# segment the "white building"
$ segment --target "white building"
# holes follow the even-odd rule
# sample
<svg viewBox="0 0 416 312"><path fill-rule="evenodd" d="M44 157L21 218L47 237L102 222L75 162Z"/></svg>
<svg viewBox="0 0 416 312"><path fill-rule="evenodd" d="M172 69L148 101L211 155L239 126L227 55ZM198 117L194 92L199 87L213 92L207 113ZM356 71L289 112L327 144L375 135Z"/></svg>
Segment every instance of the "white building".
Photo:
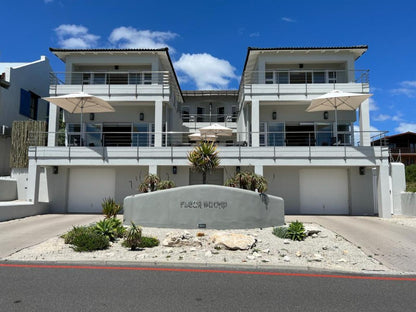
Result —
<svg viewBox="0 0 416 312"><path fill-rule="evenodd" d="M80 116L64 112L66 127L65 137L57 137L59 109L51 103L47 147L31 147L29 151L29 178L27 199L32 202L47 201L52 212L99 212L102 199L111 195L120 203L125 196L137 193L138 186L147 173L157 173L161 178L173 180L177 186L200 183L201 177L191 171L186 155L193 147L187 136L202 126L215 122L233 128L233 136L221 138L218 147L222 166L208 178L209 183L220 184L240 170L249 170L265 176L269 185L268 194L280 196L285 200L285 213L320 214L341 214L390 216L388 148L370 146L371 136L383 136L383 133L370 133L368 100L364 102L358 111L338 111L338 139L332 140L335 125L333 111L311 113L305 112L311 100L334 89L359 93L369 93L368 70L355 70L355 61L367 50L367 46L348 47L292 48L249 48L239 90L199 91L181 91L167 49L143 50L77 50L51 49L66 65L66 72L54 74L50 87L51 96L83 91L97 96L109 102L115 109L114 113L87 114L80 132ZM359 132L354 132L354 122L359 124Z"/></svg>
<svg viewBox="0 0 416 312"><path fill-rule="evenodd" d="M48 103L40 99L49 94L49 74L51 70L48 59L43 55L39 60L33 62L17 63L0 63L0 79L2 82L0 88L0 176L10 174L9 160L11 140L10 135L13 121L18 120L47 120L48 110Z"/></svg>

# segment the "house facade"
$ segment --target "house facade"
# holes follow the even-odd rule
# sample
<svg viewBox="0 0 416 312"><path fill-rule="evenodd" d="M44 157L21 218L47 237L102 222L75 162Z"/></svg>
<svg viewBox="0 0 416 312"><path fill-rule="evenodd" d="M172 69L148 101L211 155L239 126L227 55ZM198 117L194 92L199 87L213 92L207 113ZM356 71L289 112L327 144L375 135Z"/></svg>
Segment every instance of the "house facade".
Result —
<svg viewBox="0 0 416 312"><path fill-rule="evenodd" d="M384 142L381 140L377 140L373 141L373 145L376 146L382 145L384 143L388 145L390 150L390 162L401 162L406 166L416 164L416 133L408 131L408 132L398 134L385 137Z"/></svg>
<svg viewBox="0 0 416 312"><path fill-rule="evenodd" d="M250 171L265 176L268 182L268 193L284 198L286 214L338 214L390 216L392 208L390 202L388 148L371 146L371 141L385 134L370 132L368 101L363 102L357 111L338 111L338 122L334 121L334 111L306 112L311 100L334 89L357 93L369 93L368 71L355 69L355 61L366 52L367 46L346 47L276 48L249 48L239 90L185 91L181 90L167 49L101 50L79 50L51 49L66 65L65 73L51 73L50 95L55 96L84 91L108 101L116 111L112 113L85 114L80 126L80 115L63 112L51 103L46 146L31 146L29 150L29 167L27 197L30 202L47 201L52 212L100 212L102 198L111 196L121 203L125 196L135 194L145 175L151 173L157 174L163 179L173 180L177 186L201 183L202 178L192 170L186 156L196 143L188 136L204 126L216 123L233 129L232 137L218 137L218 149L222 165L208 177L208 183L221 185L238 171ZM358 125L360 131L354 131L354 124Z"/></svg>
<svg viewBox="0 0 416 312"><path fill-rule="evenodd" d="M49 104L40 98L49 95L49 81L48 76L51 69L48 59L41 55L40 59L33 62L15 63L0 63L0 176L9 175L11 169L9 165L10 157L11 138L10 137L13 121L20 120L47 120Z"/></svg>

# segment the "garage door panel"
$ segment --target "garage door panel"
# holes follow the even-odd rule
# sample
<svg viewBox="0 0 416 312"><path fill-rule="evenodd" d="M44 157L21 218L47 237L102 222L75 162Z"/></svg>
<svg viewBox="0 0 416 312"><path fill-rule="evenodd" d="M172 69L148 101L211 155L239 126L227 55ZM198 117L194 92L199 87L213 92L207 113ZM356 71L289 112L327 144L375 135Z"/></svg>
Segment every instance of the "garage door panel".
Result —
<svg viewBox="0 0 416 312"><path fill-rule="evenodd" d="M68 205L68 212L75 213L101 213L102 209L101 204L103 199L107 197L115 197L115 169L76 168L71 168L70 171L69 182Z"/></svg>
<svg viewBox="0 0 416 312"><path fill-rule="evenodd" d="M348 201L348 173L346 169L302 169L300 172L300 210L302 214L349 214Z"/></svg>

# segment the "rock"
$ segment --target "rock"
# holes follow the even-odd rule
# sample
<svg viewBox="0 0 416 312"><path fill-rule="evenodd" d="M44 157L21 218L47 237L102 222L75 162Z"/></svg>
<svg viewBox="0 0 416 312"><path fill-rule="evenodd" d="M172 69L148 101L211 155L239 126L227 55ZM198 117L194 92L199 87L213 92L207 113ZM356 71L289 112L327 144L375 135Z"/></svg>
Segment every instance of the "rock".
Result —
<svg viewBox="0 0 416 312"><path fill-rule="evenodd" d="M302 255L301 251L298 250L295 255L298 257L301 257Z"/></svg>
<svg viewBox="0 0 416 312"><path fill-rule="evenodd" d="M346 259L342 258L340 259L339 259L336 261L342 263L340 262L345 263L348 261Z"/></svg>
<svg viewBox="0 0 416 312"><path fill-rule="evenodd" d="M319 236L316 234L312 234L311 237L313 238L317 238Z"/></svg>
<svg viewBox="0 0 416 312"><path fill-rule="evenodd" d="M286 244L290 244L290 240L286 239L284 239L283 243Z"/></svg>
<svg viewBox="0 0 416 312"><path fill-rule="evenodd" d="M328 247L326 246L322 246L322 250L328 250Z"/></svg>
<svg viewBox="0 0 416 312"><path fill-rule="evenodd" d="M268 254L270 253L270 249L263 249L265 250L261 250L261 252Z"/></svg>
<svg viewBox="0 0 416 312"><path fill-rule="evenodd" d="M283 249L279 250L279 255L282 257L286 256L288 254L288 250L286 249Z"/></svg>
<svg viewBox="0 0 416 312"><path fill-rule="evenodd" d="M312 258L308 259L309 262L320 262L324 259L323 258L320 254L314 254Z"/></svg>
<svg viewBox="0 0 416 312"><path fill-rule="evenodd" d="M212 257L212 252L211 251L207 251L205 254L206 257Z"/></svg>
<svg viewBox="0 0 416 312"><path fill-rule="evenodd" d="M265 263L270 262L270 260L268 259L262 259L261 261Z"/></svg>
<svg viewBox="0 0 416 312"><path fill-rule="evenodd" d="M346 255L349 253L348 250L343 250L343 254Z"/></svg>
<svg viewBox="0 0 416 312"><path fill-rule="evenodd" d="M205 233L201 232L200 232L196 233L197 238L198 237L202 237L205 236Z"/></svg>
<svg viewBox="0 0 416 312"><path fill-rule="evenodd" d="M305 232L306 236L313 236L315 234L317 235L318 234L322 231L318 230L311 229L313 230L308 230Z"/></svg>
<svg viewBox="0 0 416 312"><path fill-rule="evenodd" d="M168 247L180 247L187 246L198 247L202 246L202 244L199 240L195 239L193 239L191 234L189 232L185 231L181 234L182 233L175 233L169 232L171 233L166 234L166 238L163 240L162 245Z"/></svg>
<svg viewBox="0 0 416 312"><path fill-rule="evenodd" d="M287 255L283 257L283 260L286 262L290 262L290 260L291 260L289 256L287 256Z"/></svg>
<svg viewBox="0 0 416 312"><path fill-rule="evenodd" d="M190 252L195 252L196 250L196 248L192 247L191 249L190 247Z"/></svg>
<svg viewBox="0 0 416 312"><path fill-rule="evenodd" d="M255 260L255 256L251 255L247 255L246 258L249 260Z"/></svg>
<svg viewBox="0 0 416 312"><path fill-rule="evenodd" d="M219 254L219 251L217 250L212 250L211 253L214 254Z"/></svg>
<svg viewBox="0 0 416 312"><path fill-rule="evenodd" d="M319 236L322 238L326 238L329 236L326 234L321 233Z"/></svg>
<svg viewBox="0 0 416 312"><path fill-rule="evenodd" d="M261 239L257 239L257 242L260 243L263 241Z"/></svg>
<svg viewBox="0 0 416 312"><path fill-rule="evenodd" d="M214 247L219 247L223 246L230 250L247 250L253 247L256 243L256 239L251 236L247 235L234 233L216 232L211 237L211 241L215 244Z"/></svg>

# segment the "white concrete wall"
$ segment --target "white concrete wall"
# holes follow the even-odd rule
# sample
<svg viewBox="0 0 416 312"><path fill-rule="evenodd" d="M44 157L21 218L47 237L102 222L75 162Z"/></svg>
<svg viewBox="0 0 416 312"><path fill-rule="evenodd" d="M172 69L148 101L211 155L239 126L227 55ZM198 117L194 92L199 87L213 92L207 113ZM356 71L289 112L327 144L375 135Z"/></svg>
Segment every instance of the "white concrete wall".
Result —
<svg viewBox="0 0 416 312"><path fill-rule="evenodd" d="M416 193L407 192L403 192L401 195L401 214L403 215L412 216L416 216Z"/></svg>
<svg viewBox="0 0 416 312"><path fill-rule="evenodd" d="M17 187L18 199L21 200L25 201L27 199L28 169L26 168L13 168L11 173L11 177L17 181Z"/></svg>
<svg viewBox="0 0 416 312"><path fill-rule="evenodd" d="M17 181L14 179L8 178L4 178L0 177L0 202L3 201L9 201L16 200L17 198Z"/></svg>
<svg viewBox="0 0 416 312"><path fill-rule="evenodd" d="M392 183L391 188L392 186L392 194L393 214L402 215L402 192L405 192L406 188L405 172L405 168L404 164L400 163L390 163L390 175Z"/></svg>

